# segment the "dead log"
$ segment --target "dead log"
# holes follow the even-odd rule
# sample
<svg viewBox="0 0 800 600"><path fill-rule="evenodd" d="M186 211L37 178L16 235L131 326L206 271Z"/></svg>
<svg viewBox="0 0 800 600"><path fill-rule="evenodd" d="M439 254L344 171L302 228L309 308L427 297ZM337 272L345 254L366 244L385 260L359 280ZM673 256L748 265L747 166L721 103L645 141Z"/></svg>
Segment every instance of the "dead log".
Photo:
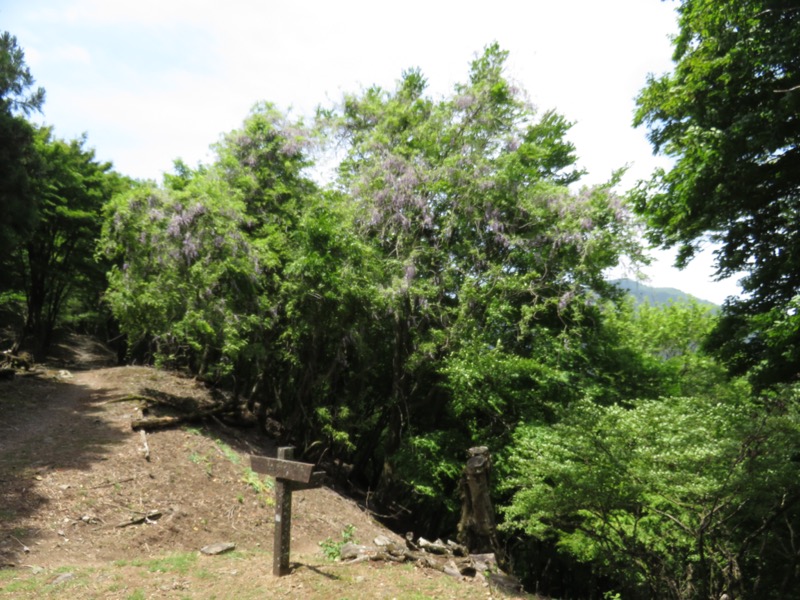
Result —
<svg viewBox="0 0 800 600"><path fill-rule="evenodd" d="M442 555L451 553L448 551L450 550L446 544L440 540L436 540L435 542L431 542L422 537L419 537L418 544L420 548L430 553Z"/></svg>
<svg viewBox="0 0 800 600"><path fill-rule="evenodd" d="M165 429L186 423L199 421L205 419L208 415L204 413L200 414L195 414L175 416L153 417L148 417L131 420L131 427L134 431L143 430L156 430Z"/></svg>
<svg viewBox="0 0 800 600"><path fill-rule="evenodd" d="M457 578L488 580L489 585L518 593L523 589L517 579L499 570L495 553L462 555L465 550L462 546L449 541L445 544L440 541L430 542L421 537L415 544L412 533L407 533L404 545L379 537L374 540L374 545L361 545L349 541L340 547L340 558L345 564L350 564L368 561L413 562L419 567L440 571Z"/></svg>
<svg viewBox="0 0 800 600"><path fill-rule="evenodd" d="M223 413L226 407L220 407L214 410L190 413L172 416L152 417L145 417L131 420L131 427L134 431L141 430L157 430L166 429L187 423L198 422L214 417Z"/></svg>

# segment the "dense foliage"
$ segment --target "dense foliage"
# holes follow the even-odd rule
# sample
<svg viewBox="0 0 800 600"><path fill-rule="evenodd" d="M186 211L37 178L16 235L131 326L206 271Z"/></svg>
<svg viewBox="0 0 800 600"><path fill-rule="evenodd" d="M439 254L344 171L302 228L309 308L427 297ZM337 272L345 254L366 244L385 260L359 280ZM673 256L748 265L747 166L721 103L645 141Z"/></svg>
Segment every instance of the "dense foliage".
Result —
<svg viewBox="0 0 800 600"><path fill-rule="evenodd" d="M3 218L0 222L0 266L5 272L12 265L16 247L23 241L32 227L35 219L34 206L30 196L30 175L28 166L33 159L34 128L24 117L40 109L44 99L44 89L29 90L35 82L25 63L23 50L18 47L16 39L6 31L0 35L0 141L0 204L3 209ZM0 283L0 309L14 296L14 287L7 276Z"/></svg>
<svg viewBox="0 0 800 600"><path fill-rule="evenodd" d="M102 326L109 313L98 308L105 286L105 266L94 260L95 245L100 232L102 207L114 194L125 186L125 179L112 172L110 163L99 163L95 158L94 151L85 147L86 139L67 141L55 139L50 128L33 126L22 117L41 108L45 92L40 88L29 92L34 80L24 62L24 55L13 37L6 33L0 35L0 128L2 143L0 147L0 194L4 217L0 227L0 266L4 272L0 287L0 308L17 315L16 348L28 341L36 356L44 356L56 326L71 321L73 325L95 328Z"/></svg>
<svg viewBox="0 0 800 600"><path fill-rule="evenodd" d="M655 242L680 246L683 263L706 233L721 243L719 271L749 270L748 297L729 301L722 314L694 303L635 304L604 277L620 260L643 261L629 201L617 191L619 173L602 185L581 187L576 151L568 138L570 123L554 111L539 114L503 71L507 54L492 44L472 61L466 79L443 98L431 98L420 70L405 71L392 89L372 87L347 95L308 124L264 102L256 105L240 127L220 138L210 163L191 167L178 160L162 182L130 182L96 160L85 139L62 141L24 119L43 102L12 36L0 37L0 129L0 198L10 217L2 224L0 307L18 315L18 342L43 353L58 326L120 332L128 357L187 371L224 390L230 403L253 412L261 429L297 446L304 459L320 461L402 527L432 536L453 534L459 510L459 481L468 447L489 445L495 474L493 489L507 562L532 588L560 598L653 598L786 597L800 582L795 534L800 516L798 389L795 385L798 305L791 240L796 197L797 9L786 3L683 1L675 73L650 81L640 98L639 123L648 123L655 145L677 159L674 166L634 192L633 199ZM321 185L313 156L336 163L330 181ZM738 370L733 377L710 348Z"/></svg>
<svg viewBox="0 0 800 600"><path fill-rule="evenodd" d="M800 274L797 233L800 229L800 51L800 2L789 0L685 0L679 7L680 34L675 41L675 72L650 80L640 96L636 124L646 124L655 150L674 158L674 168L660 172L638 192L637 209L649 223L651 239L662 245L679 247L678 264L685 264L706 239L718 245L717 266L721 277L744 272L742 297L731 299L711 345L738 373L749 371L760 386L797 379L800 354L800 323L796 308Z"/></svg>
<svg viewBox="0 0 800 600"><path fill-rule="evenodd" d="M107 298L133 347L171 365L187 367L212 379L230 381L266 423L268 415L281 422L305 448L353 465L352 478L376 488L384 498L411 492L428 510L428 520L453 516L453 494L465 448L490 439L502 448L520 419L546 418L554 407L581 396L581 386L594 387L599 398L609 391L590 383L589 348L599 298L614 295L601 274L624 253L636 254L628 211L609 185L573 192L566 186L578 179L572 146L563 139L569 124L552 112L539 117L502 75L505 53L492 46L473 63L469 82L457 87L452 97L437 101L424 97L424 78L416 71L405 73L393 92L371 88L321 115L320 129L345 149L337 181L331 190L321 191L307 176L309 133L268 105L258 105L241 129L226 136L217 147L217 161L194 171L181 164L163 188L143 184L108 204L102 245L115 262Z"/></svg>
<svg viewBox="0 0 800 600"><path fill-rule="evenodd" d="M487 442L502 448L519 419L545 418L554 406L579 396L588 364L582 351L591 336L596 300L613 292L601 274L625 252L636 254L626 209L609 185L572 191L567 185L578 180L573 146L564 138L570 124L553 112L537 116L520 91L503 77L504 52L493 45L472 63L468 82L457 86L452 96L437 102L424 96L425 80L417 70L405 73L393 93L375 87L345 98L340 111L329 114L326 122L348 150L341 164L339 185L354 199L358 218L353 225L380 258L383 281L377 282L386 304L383 322L391 324L387 361L392 386L380 409L386 429L384 447L389 456L380 485L393 483L388 476L412 485L416 494L440 504L443 492L451 491L466 447Z"/></svg>
<svg viewBox="0 0 800 600"><path fill-rule="evenodd" d="M783 597L796 587L797 555L790 542L800 511L799 465L796 454L800 425L795 390L784 389L770 397L755 399L745 380L729 380L715 360L696 351L715 321L710 311L697 305L656 308L645 306L627 315L613 317L631 352L641 354L650 376L652 397L604 407L585 400L568 407L555 425L531 422L518 429L512 452L513 474L506 486L515 493L506 511L506 528L521 530L539 540L553 544L563 554L593 565L595 575L608 575L624 598L718 598L724 593L753 598Z"/></svg>

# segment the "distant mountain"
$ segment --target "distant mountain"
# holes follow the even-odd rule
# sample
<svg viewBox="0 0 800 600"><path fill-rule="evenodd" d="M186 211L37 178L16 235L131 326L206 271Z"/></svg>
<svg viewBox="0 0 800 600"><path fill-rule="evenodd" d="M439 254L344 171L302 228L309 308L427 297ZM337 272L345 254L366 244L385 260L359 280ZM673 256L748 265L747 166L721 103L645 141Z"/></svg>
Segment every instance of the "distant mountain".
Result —
<svg viewBox="0 0 800 600"><path fill-rule="evenodd" d="M617 279L610 282L626 291L634 297L637 303L642 303L646 301L653 305L666 304L670 302L687 302L693 300L702 305L718 308L720 307L712 302L700 299L675 288L658 288L649 286L630 279Z"/></svg>

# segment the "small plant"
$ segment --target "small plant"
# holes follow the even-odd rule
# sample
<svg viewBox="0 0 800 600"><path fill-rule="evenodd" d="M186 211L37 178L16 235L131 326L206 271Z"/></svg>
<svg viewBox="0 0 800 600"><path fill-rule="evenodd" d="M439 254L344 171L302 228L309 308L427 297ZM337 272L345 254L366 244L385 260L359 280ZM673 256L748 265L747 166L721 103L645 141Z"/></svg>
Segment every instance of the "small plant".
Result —
<svg viewBox="0 0 800 600"><path fill-rule="evenodd" d="M221 453L233 464L237 465L241 462L241 458L238 453L237 453L220 439L216 439L215 442Z"/></svg>
<svg viewBox="0 0 800 600"><path fill-rule="evenodd" d="M242 481L252 488L257 493L261 494L271 492L274 488L274 481L271 479L266 477L262 479L259 475L251 469L247 468L244 473Z"/></svg>
<svg viewBox="0 0 800 600"><path fill-rule="evenodd" d="M342 532L340 541L334 541L329 537L325 540L319 543L323 553L329 561L338 561L341 557L341 549L346 543L355 541L355 527L351 524L346 526Z"/></svg>
<svg viewBox="0 0 800 600"><path fill-rule="evenodd" d="M206 456L197 452L192 452L189 456L189 460L196 465L200 465L204 467L207 475L211 477L213 473L213 465L210 459Z"/></svg>
<svg viewBox="0 0 800 600"><path fill-rule="evenodd" d="M266 477L262 478L250 468L246 468L241 480L254 490L264 505L270 506L274 505L274 498L272 494L274 487L274 481L270 478Z"/></svg>

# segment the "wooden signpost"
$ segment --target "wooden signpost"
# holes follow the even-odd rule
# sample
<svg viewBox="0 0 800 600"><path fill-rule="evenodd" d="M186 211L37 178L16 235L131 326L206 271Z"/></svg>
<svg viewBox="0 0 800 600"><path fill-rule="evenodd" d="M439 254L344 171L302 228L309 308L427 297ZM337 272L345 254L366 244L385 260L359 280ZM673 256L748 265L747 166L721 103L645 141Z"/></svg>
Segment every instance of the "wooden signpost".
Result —
<svg viewBox="0 0 800 600"><path fill-rule="evenodd" d="M291 496L293 491L318 487L321 483L325 473L321 471L314 471L314 464L293 461L294 447L280 447L278 451L278 458L273 458L251 455L251 467L253 471L275 477L275 496L276 502L274 542L273 549L273 574L278 577L289 573L289 564L291 529Z"/></svg>

